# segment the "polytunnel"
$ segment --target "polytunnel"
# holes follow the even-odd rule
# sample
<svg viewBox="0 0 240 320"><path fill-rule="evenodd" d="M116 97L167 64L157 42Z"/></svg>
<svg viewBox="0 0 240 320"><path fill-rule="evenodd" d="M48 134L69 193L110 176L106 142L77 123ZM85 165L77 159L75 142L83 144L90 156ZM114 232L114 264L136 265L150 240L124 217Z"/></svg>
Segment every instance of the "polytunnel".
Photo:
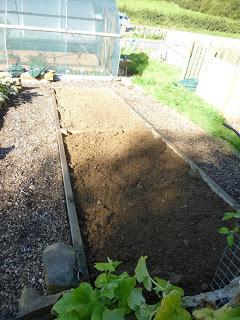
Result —
<svg viewBox="0 0 240 320"><path fill-rule="evenodd" d="M58 74L83 75L117 75L118 71L120 52L120 32L119 19L117 7L115 0L42 0L38 1L34 0L0 0L0 71L6 71L10 65L18 63L27 68L32 63L46 64L47 68L55 70Z"/></svg>

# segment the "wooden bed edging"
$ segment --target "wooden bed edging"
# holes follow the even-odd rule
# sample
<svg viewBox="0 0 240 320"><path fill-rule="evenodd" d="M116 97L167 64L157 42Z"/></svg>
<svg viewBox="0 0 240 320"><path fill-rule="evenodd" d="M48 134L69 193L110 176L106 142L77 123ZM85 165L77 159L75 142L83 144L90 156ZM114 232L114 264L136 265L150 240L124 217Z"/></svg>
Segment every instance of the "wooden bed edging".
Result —
<svg viewBox="0 0 240 320"><path fill-rule="evenodd" d="M63 181L65 194L65 199L67 207L68 217L70 226L72 242L73 247L75 251L77 264L79 273L79 278L82 280L88 280L89 278L87 263L79 225L73 194L71 183L65 152L60 125L58 114L56 96L55 90L53 88L53 101L55 116L56 129L58 145L60 160L61 164Z"/></svg>

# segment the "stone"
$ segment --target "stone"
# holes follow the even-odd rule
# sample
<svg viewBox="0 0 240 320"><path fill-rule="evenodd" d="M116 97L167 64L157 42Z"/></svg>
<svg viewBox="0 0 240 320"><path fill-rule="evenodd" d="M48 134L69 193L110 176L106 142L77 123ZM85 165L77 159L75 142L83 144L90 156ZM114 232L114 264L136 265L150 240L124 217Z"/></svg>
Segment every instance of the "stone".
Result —
<svg viewBox="0 0 240 320"><path fill-rule="evenodd" d="M27 72L25 72L21 74L20 79L23 80L33 80L34 78Z"/></svg>
<svg viewBox="0 0 240 320"><path fill-rule="evenodd" d="M19 302L19 311L22 313L26 312L29 308L29 304L30 306L34 301L40 297L40 296L39 292L35 289L34 288L25 286L22 291L22 293Z"/></svg>
<svg viewBox="0 0 240 320"><path fill-rule="evenodd" d="M65 292L62 292L57 294L46 296L40 296L38 292L34 289L29 287L24 287L19 303L19 313L17 319L22 320L50 320L55 318L55 316L51 314L51 310L53 306L62 296Z"/></svg>
<svg viewBox="0 0 240 320"><path fill-rule="evenodd" d="M49 71L44 74L44 79L48 81L54 81L55 73L54 71Z"/></svg>
<svg viewBox="0 0 240 320"><path fill-rule="evenodd" d="M58 243L49 246L44 250L43 255L43 260L45 272L45 277L47 292L50 294L58 293L68 289L77 287L79 283L77 272L77 266L75 252L72 246L62 243Z"/></svg>

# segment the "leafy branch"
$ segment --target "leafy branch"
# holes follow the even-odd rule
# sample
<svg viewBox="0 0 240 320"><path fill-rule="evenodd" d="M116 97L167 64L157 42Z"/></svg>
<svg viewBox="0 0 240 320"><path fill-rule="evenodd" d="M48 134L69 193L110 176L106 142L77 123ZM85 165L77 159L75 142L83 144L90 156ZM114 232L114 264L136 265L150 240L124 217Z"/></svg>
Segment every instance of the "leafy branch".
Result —
<svg viewBox="0 0 240 320"><path fill-rule="evenodd" d="M171 284L171 283L158 277L152 278L149 273L146 264L147 256L141 256L138 262L133 277L126 272L120 274L116 274L117 269L121 263L108 258L106 262L95 264L95 268L102 273L95 279L94 286L85 282L81 283L78 288L70 290L72 292L65 293L61 299L55 304L52 310L53 314L56 315L58 320L122 320L126 319L149 320L191 320L193 318L197 320L227 320L240 319L240 307L235 307L225 306L217 310L206 308L196 310L191 314L182 305L182 299L184 295L184 291L180 288ZM146 292L153 291L159 299L159 302L155 304L147 304L145 297Z"/></svg>
<svg viewBox="0 0 240 320"><path fill-rule="evenodd" d="M240 234L240 228L237 226L233 227L235 228L229 229L229 228L224 226L219 229L218 232L226 236L228 246L231 248L233 246L235 237L236 234ZM226 212L221 220L226 221L236 218L234 219L239 219L240 217L240 211L235 211L237 212Z"/></svg>

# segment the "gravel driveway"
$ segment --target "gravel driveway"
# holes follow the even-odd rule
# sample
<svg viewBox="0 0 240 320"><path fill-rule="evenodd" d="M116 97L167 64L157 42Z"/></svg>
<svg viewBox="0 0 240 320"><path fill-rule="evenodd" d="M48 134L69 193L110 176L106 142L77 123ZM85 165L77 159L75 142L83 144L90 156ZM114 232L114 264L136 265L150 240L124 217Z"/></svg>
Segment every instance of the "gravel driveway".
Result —
<svg viewBox="0 0 240 320"><path fill-rule="evenodd" d="M52 97L52 92L49 88L35 89L27 88L8 107L0 110L0 197L0 241L1 245L0 258L0 320L13 319L17 309L17 303L24 285L29 285L42 289L44 283L42 265L42 253L46 246L55 242L62 242L71 243L70 233L66 214L61 172L56 137Z"/></svg>

